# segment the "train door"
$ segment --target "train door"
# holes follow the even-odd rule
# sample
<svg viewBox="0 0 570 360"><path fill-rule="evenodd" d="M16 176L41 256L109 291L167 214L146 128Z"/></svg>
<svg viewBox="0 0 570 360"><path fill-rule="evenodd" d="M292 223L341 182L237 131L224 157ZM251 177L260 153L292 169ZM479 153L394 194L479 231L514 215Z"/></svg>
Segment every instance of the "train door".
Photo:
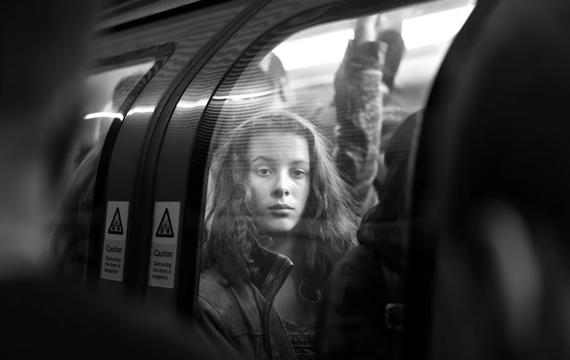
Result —
<svg viewBox="0 0 570 360"><path fill-rule="evenodd" d="M148 189L146 167L149 162L155 161L152 149L158 147L150 141L155 134L165 130L166 123L160 122L160 115L174 110L167 105L170 98L178 96L182 89L177 84L187 84L208 58L208 54L214 51L256 8L254 1L214 2L193 2L146 16L119 21L113 17L100 21L95 44L92 50L92 69L86 84L87 101L85 109L82 134L77 146L79 169L74 176L62 219L54 237L56 261L76 276L83 278L100 292L118 302L126 296L140 298L147 282L136 281L141 277L137 258L138 254L148 252L144 240L146 226L151 210L145 199ZM87 151L89 156L81 163L82 157ZM81 264L86 258L87 266Z"/></svg>
<svg viewBox="0 0 570 360"><path fill-rule="evenodd" d="M96 230L90 226L93 207L101 208L101 197L104 193L101 182L96 178L105 179L110 156L123 119L134 101L148 82L160 69L170 54L172 47L166 46L106 59L99 61L86 80L86 101L80 125L80 132L73 151L73 175L62 206L61 217L53 238L52 250L59 268L65 275L81 279L92 278L94 274L87 275L87 269L94 271L94 264L86 260L89 254L94 253L88 249L95 244L88 241L90 228ZM118 256L109 256L116 260L103 271L103 277L122 277L124 258L123 246L120 246L121 251ZM126 228L121 224L129 219L127 209L123 209L122 214L118 212L113 227L112 234L124 236ZM110 249L114 248L113 244L108 244Z"/></svg>

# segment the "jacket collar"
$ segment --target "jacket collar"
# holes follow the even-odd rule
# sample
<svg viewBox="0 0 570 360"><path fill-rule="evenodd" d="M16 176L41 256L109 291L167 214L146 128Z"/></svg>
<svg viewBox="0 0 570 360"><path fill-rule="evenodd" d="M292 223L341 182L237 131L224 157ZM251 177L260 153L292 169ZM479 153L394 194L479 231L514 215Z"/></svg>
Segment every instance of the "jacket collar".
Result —
<svg viewBox="0 0 570 360"><path fill-rule="evenodd" d="M252 259L256 265L258 270L257 272L251 275L250 280L259 291L264 298L270 303L272 302L275 296L287 278L294 266L291 260L287 257L278 253L266 249L262 249L257 251L252 255Z"/></svg>

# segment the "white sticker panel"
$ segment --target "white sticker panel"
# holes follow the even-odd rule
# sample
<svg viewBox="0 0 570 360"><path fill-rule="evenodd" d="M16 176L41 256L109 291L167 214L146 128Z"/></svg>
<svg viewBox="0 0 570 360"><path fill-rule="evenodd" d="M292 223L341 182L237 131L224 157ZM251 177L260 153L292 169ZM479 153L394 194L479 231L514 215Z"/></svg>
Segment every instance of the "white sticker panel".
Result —
<svg viewBox="0 0 570 360"><path fill-rule="evenodd" d="M103 248L101 272L101 278L109 280L122 281L124 264L124 256L126 248L126 241L128 218L129 202L123 201L109 201L107 205L105 228L105 235Z"/></svg>
<svg viewBox="0 0 570 360"><path fill-rule="evenodd" d="M155 202L152 240L150 257L149 280L149 286L168 288L173 288L174 284L176 257L176 253L178 237L180 213L180 202Z"/></svg>
<svg viewBox="0 0 570 360"><path fill-rule="evenodd" d="M102 280L103 279L118 281L122 281L123 273L124 263L125 241L109 240L105 240L102 263L101 276Z"/></svg>

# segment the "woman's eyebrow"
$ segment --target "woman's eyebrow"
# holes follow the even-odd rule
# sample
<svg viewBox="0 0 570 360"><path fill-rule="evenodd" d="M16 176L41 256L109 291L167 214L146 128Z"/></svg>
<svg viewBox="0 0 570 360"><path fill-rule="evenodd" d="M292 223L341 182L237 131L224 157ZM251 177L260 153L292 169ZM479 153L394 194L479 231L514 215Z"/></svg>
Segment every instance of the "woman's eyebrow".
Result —
<svg viewBox="0 0 570 360"><path fill-rule="evenodd" d="M289 163L292 165L303 165L310 166L309 162L308 161L303 159L298 159L300 160L294 160Z"/></svg>
<svg viewBox="0 0 570 360"><path fill-rule="evenodd" d="M275 160L272 158L260 155L255 157L254 157L251 162L253 163L259 160L264 160L262 161L271 162Z"/></svg>

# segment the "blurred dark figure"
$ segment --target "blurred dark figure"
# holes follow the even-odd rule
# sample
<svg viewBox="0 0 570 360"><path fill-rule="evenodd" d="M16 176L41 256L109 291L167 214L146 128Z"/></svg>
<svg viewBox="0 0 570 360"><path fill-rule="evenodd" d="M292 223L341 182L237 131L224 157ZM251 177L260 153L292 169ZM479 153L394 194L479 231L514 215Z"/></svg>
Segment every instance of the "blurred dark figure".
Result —
<svg viewBox="0 0 570 360"><path fill-rule="evenodd" d="M410 228L408 210L410 173L409 165L412 148L421 119L422 113L418 112L408 117L396 131L387 146L385 160L388 170L380 202L371 208L364 217L357 234L359 246L349 251L336 265L328 279L326 287L323 292L323 301L317 324L317 352L320 359L399 359L402 338L404 273L406 268L405 256Z"/></svg>
<svg viewBox="0 0 570 360"><path fill-rule="evenodd" d="M68 156L79 119L82 72L96 5L94 1L8 1L0 3L0 31L3 47L1 72L0 171L2 178L0 185L0 222L3 230L0 236L0 317L3 326L1 357L6 358L16 356L20 358L183 358L215 358L219 354L204 337L185 328L167 328L158 321L149 322L141 313L115 308L113 304L103 305L94 298L77 292L69 285L54 278L47 267L46 251L68 161Z"/></svg>
<svg viewBox="0 0 570 360"><path fill-rule="evenodd" d="M426 122L434 131L426 134L426 140L435 132L443 134L441 142L419 142L419 151L432 166L416 174L426 181L417 204L429 244L437 244L436 272L430 333L421 335L430 339L429 358L463 360L470 359L569 359L570 355L570 127L568 100L570 96L570 2L566 0L505 0L497 2L477 40L469 43L471 55L461 69L460 81L450 82L454 86L438 86L440 101L431 103L426 110Z"/></svg>
<svg viewBox="0 0 570 360"><path fill-rule="evenodd" d="M286 71L280 58L271 51L259 64L258 67L265 75L271 85L271 88L274 93L274 100L271 109L283 109L287 107L287 103L292 101L295 95L289 83L289 79Z"/></svg>

